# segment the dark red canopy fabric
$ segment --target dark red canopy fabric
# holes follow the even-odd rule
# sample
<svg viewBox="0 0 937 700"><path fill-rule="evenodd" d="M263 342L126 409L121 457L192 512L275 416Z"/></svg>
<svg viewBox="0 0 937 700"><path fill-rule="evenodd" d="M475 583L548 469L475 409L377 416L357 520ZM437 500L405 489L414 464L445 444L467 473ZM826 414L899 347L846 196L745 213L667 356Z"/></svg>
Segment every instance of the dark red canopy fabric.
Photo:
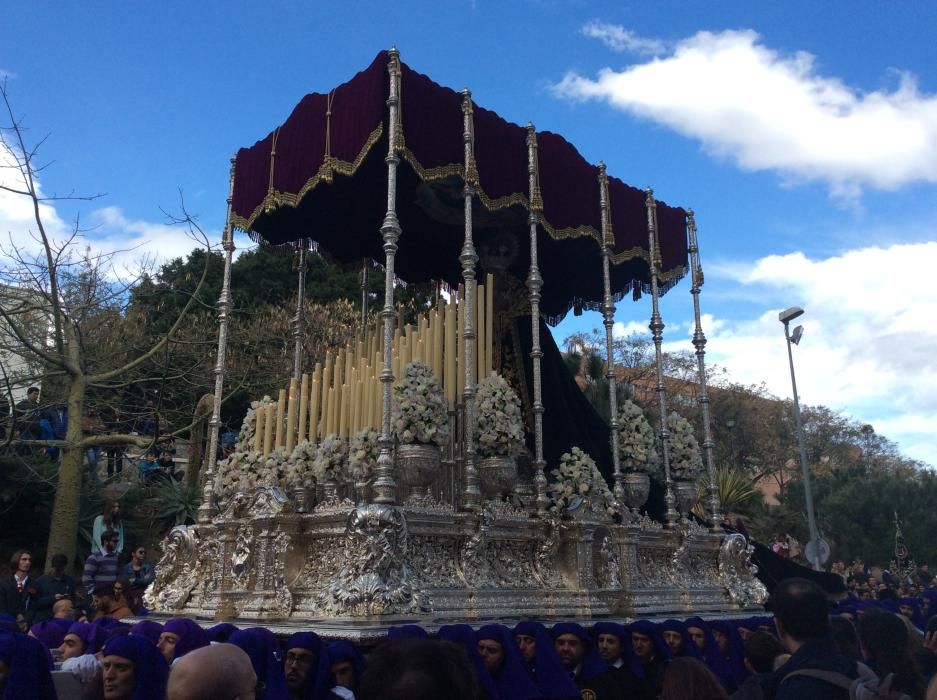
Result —
<svg viewBox="0 0 937 700"><path fill-rule="evenodd" d="M342 261L383 258L380 228L386 209L387 98L389 90L388 52L380 52L368 68L327 94L312 93L303 98L282 126L236 156L232 222L262 244L280 245L314 240L321 250ZM397 209L402 228L396 265L400 278L410 281L440 280L456 286L461 280L463 144L462 95L401 64L401 120L404 145L398 170ZM598 169L584 160L572 145L556 133L537 133L540 188L543 200L543 222L538 232L539 260L545 283L541 305L544 315L555 324L571 308L600 308L603 296ZM527 130L473 103L476 162L480 181L473 214L478 245L494 234L510 231L517 237L519 253L511 269L523 279L529 266L527 216L528 205ZM648 243L644 192L609 176L610 217L614 236L612 279L615 298L648 289ZM687 268L686 211L657 202L661 252L661 287L664 291L682 277Z"/></svg>

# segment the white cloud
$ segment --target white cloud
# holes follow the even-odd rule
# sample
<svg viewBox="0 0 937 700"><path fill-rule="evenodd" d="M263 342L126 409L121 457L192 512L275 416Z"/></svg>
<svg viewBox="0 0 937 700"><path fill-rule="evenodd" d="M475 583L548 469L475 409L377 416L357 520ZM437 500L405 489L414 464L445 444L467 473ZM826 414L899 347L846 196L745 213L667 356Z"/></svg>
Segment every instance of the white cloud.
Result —
<svg viewBox="0 0 937 700"><path fill-rule="evenodd" d="M120 207L108 206L91 210L87 217L82 217L81 228L86 231L73 243L77 252L82 252L86 245L95 253L113 253L112 264L116 275L127 278L136 274L143 262L157 265L176 257L182 257L201 244L186 233L185 227L127 217ZM7 249L14 243L26 256L41 253L41 245L36 237L37 228L31 198L0 189L0 245ZM40 204L40 214L45 230L54 242L64 242L73 229L61 216L53 201ZM17 189L23 189L23 183L18 171L5 167L0 169L0 184ZM14 165L13 154L5 148L0 148L0 166ZM216 248L220 237L220 231L207 231L208 238ZM253 245L244 236L236 241L239 249ZM35 185L40 196L44 196L41 180L37 179Z"/></svg>
<svg viewBox="0 0 937 700"><path fill-rule="evenodd" d="M626 323L618 321L614 323L612 329L613 337L618 338L625 338L634 335L645 335L649 332L647 322L630 321Z"/></svg>
<svg viewBox="0 0 937 700"><path fill-rule="evenodd" d="M728 368L733 378L744 383L766 383L771 391L781 397L791 396L789 368L779 311L790 305L803 306L807 313L796 321L806 327L802 343L793 350L799 392L804 403L825 405L852 414L856 419L872 423L878 432L898 441L904 453L937 466L937 325L937 296L932 289L932 271L937 265L937 242L853 249L837 256L814 261L801 253L761 258L750 265L726 265L710 269L710 284L731 284L745 290L769 294L776 304L756 318L736 320L703 317L709 359Z"/></svg>
<svg viewBox="0 0 937 700"><path fill-rule="evenodd" d="M814 56L803 51L787 55L763 45L758 34L750 30L703 32L679 41L667 55L617 71L606 67L593 79L570 71L552 90L561 98L604 101L621 110L661 123L688 137L699 139L709 152L732 159L746 171L776 170L787 181L824 180L835 197L854 197L865 187L891 190L913 181L937 182L937 95L921 93L912 74L898 72L899 84L892 90L863 91L817 71Z"/></svg>
<svg viewBox="0 0 937 700"><path fill-rule="evenodd" d="M618 52L629 52L644 55L658 55L664 52L667 47L663 40L641 37L634 32L621 26L597 21L592 21L583 26L581 33L587 37L600 39L608 48Z"/></svg>

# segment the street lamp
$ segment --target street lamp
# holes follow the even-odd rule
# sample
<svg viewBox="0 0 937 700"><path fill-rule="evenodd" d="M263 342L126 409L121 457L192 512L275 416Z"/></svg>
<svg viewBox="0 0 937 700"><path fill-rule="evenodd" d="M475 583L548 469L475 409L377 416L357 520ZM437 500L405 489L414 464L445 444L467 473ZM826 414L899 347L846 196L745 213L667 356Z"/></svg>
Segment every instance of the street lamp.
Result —
<svg viewBox="0 0 937 700"><path fill-rule="evenodd" d="M799 343L803 333L803 326L795 328L793 335L789 332L789 323L803 314L805 310L795 306L787 309L779 314L779 321L783 324L789 360L793 394L794 412L804 484L806 506L810 541L807 546L806 552L815 570L821 571L821 543L817 529L810 475L806 453L805 438L801 421L791 345Z"/></svg>

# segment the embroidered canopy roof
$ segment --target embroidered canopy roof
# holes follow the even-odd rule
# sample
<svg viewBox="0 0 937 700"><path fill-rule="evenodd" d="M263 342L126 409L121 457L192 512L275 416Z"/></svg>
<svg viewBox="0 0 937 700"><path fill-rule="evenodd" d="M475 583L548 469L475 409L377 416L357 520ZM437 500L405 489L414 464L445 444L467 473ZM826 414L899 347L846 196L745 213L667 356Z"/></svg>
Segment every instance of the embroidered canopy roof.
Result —
<svg viewBox="0 0 937 700"><path fill-rule="evenodd" d="M325 94L307 94L280 127L236 155L232 211L233 223L257 241L271 245L317 243L320 250L343 262L365 259L383 260L381 226L387 205L386 167L389 93L388 52L382 50L367 69ZM439 85L401 62L399 156L396 208L403 231L395 264L398 276L413 283L437 279L455 287L463 278L459 254L463 240L463 94ZM570 308L600 308L602 301L600 193L597 166L588 163L569 142L555 133L537 133L542 222L538 230L539 265L544 279L541 307L546 318L557 323ZM506 231L514 232L520 244L511 270L522 280L529 264L527 129L472 103L478 183L473 213L476 245ZM647 217L644 192L610 176L608 182L613 249L612 284L616 300L630 291L637 295L649 285ZM686 211L657 202L657 216L661 254L660 287L665 290L683 276L687 265Z"/></svg>

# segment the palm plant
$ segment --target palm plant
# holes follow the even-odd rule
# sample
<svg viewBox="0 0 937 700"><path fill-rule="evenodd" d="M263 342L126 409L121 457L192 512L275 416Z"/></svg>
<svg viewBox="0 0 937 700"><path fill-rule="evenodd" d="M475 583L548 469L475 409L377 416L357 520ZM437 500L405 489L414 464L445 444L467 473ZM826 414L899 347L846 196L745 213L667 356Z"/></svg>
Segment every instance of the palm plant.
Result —
<svg viewBox="0 0 937 700"><path fill-rule="evenodd" d="M749 475L744 472L728 466L720 466L715 468L715 481L722 511L727 514L755 501L761 497L761 493L756 489ZM699 500L693 510L694 514L703 519L708 517L706 511L710 482L708 475L704 475L699 482Z"/></svg>

